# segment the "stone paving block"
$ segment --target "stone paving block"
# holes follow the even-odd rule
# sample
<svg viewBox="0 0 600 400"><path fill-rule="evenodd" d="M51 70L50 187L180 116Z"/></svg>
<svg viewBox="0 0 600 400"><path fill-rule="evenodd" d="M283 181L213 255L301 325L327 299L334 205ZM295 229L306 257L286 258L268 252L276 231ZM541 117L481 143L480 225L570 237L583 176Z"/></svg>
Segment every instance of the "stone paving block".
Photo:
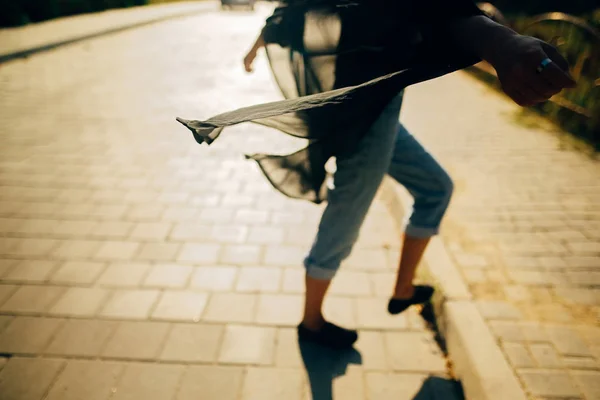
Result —
<svg viewBox="0 0 600 400"><path fill-rule="evenodd" d="M157 305L152 314L152 319L171 320L185 320L191 322L195 322L199 321L208 301L208 294L186 291L164 291Z"/></svg>
<svg viewBox="0 0 600 400"><path fill-rule="evenodd" d="M304 383L303 371L296 369L253 368L249 368L244 379L243 388L242 400L278 400L282 399L291 400L302 400L303 387Z"/></svg>
<svg viewBox="0 0 600 400"><path fill-rule="evenodd" d="M52 306L49 311L49 314L69 316L94 316L109 295L109 291L101 288L69 288L64 293Z"/></svg>
<svg viewBox="0 0 600 400"><path fill-rule="evenodd" d="M95 224L95 221L61 221L54 224L53 230L52 234L60 236L77 237L86 236L90 232L91 232Z"/></svg>
<svg viewBox="0 0 600 400"><path fill-rule="evenodd" d="M234 218L234 222L238 223L247 224L265 224L269 217L269 212L264 210L244 209L238 209L235 214Z"/></svg>
<svg viewBox="0 0 600 400"><path fill-rule="evenodd" d="M7 233L15 233L27 235L31 235L42 236L51 235L57 222L52 220L44 219L25 219L23 220L8 220L8 225L4 228Z"/></svg>
<svg viewBox="0 0 600 400"><path fill-rule="evenodd" d="M374 329L405 329L408 327L406 318L403 314L391 316L387 311L387 303L385 300L381 299L359 298L361 299L353 299L357 312L357 322L359 328Z"/></svg>
<svg viewBox="0 0 600 400"><path fill-rule="evenodd" d="M172 230L169 236L170 239L175 241L184 240L205 240L209 239L212 229L212 225L206 224L191 223L187 222L183 222L181 223L177 223Z"/></svg>
<svg viewBox="0 0 600 400"><path fill-rule="evenodd" d="M598 258L593 256L581 256L571 256L563 257L569 268L583 268L598 267Z"/></svg>
<svg viewBox="0 0 600 400"><path fill-rule="evenodd" d="M297 226L284 228L286 230L284 239L285 243L290 245L301 246L307 248L311 245L315 238L316 232L316 227L298 227Z"/></svg>
<svg viewBox="0 0 600 400"><path fill-rule="evenodd" d="M535 396L562 397L579 398L581 393L569 375L565 372L553 370L516 370L527 391Z"/></svg>
<svg viewBox="0 0 600 400"><path fill-rule="evenodd" d="M384 332L386 351L390 365L393 370L400 371L436 372L445 373L445 363L442 354L433 339L430 333L412 332Z"/></svg>
<svg viewBox="0 0 600 400"><path fill-rule="evenodd" d="M366 376L367 399L372 400L378 400L413 399L420 390L427 375L417 374L404 374L376 372L368 372Z"/></svg>
<svg viewBox="0 0 600 400"><path fill-rule="evenodd" d="M231 293L213 293L210 297L206 310L202 319L206 321L231 323L238 322L254 322L258 296L255 295Z"/></svg>
<svg viewBox="0 0 600 400"><path fill-rule="evenodd" d="M187 262L191 262L201 264L215 264L218 260L219 255L221 251L221 246L217 244L207 244L186 243L182 247L176 261Z"/></svg>
<svg viewBox="0 0 600 400"><path fill-rule="evenodd" d="M103 286L122 287L136 287L140 285L143 279L148 273L151 267L150 263L128 262L110 263L98 280L97 283Z"/></svg>
<svg viewBox="0 0 600 400"><path fill-rule="evenodd" d="M49 400L107 400L111 395L124 369L124 364L112 362L105 362L81 360L72 360L67 363L65 368L51 388L46 399Z"/></svg>
<svg viewBox="0 0 600 400"><path fill-rule="evenodd" d="M298 224L298 225L302 224L306 222L306 216L302 212L298 212L294 213L295 212L281 211L273 211L271 215L271 222L276 225L294 225ZM276 203L271 203L274 205Z"/></svg>
<svg viewBox="0 0 600 400"><path fill-rule="evenodd" d="M206 222L217 223L228 223L232 221L234 214L234 210L230 209L218 208L207 207L200 211L199 217L200 221Z"/></svg>
<svg viewBox="0 0 600 400"><path fill-rule="evenodd" d="M191 287L205 290L216 291L227 291L232 289L238 272L238 268L230 266L220 266L210 267L200 267L196 268L192 276L190 284Z"/></svg>
<svg viewBox="0 0 600 400"><path fill-rule="evenodd" d="M487 281L487 277L484 270L476 269L469 269L465 268L461 270L461 271L467 283L480 283L485 282Z"/></svg>
<svg viewBox="0 0 600 400"><path fill-rule="evenodd" d="M241 367L225 366L191 366L185 372L177 394L174 400L199 400L201 399L238 400L241 393L242 383L244 375L244 371Z"/></svg>
<svg viewBox="0 0 600 400"><path fill-rule="evenodd" d="M600 241L568 241L567 244L567 248L572 252L579 254L585 254L596 255L600 253Z"/></svg>
<svg viewBox="0 0 600 400"><path fill-rule="evenodd" d="M159 298L159 291L153 290L115 290L100 312L101 316L114 318L137 319L144 319L148 317L153 306Z"/></svg>
<svg viewBox="0 0 600 400"><path fill-rule="evenodd" d="M560 359L554 347L549 344L543 343L533 343L528 345L530 352L540 368L559 368L563 366L563 364Z"/></svg>
<svg viewBox="0 0 600 400"><path fill-rule="evenodd" d="M17 291L20 286L14 285L9 285L3 284L1 285L0 286L0 305L1 305L8 299Z"/></svg>
<svg viewBox="0 0 600 400"><path fill-rule="evenodd" d="M367 270L380 269L388 269L388 262L385 251L382 249L357 249L359 248L353 250L350 256L344 261L342 265L355 269Z"/></svg>
<svg viewBox="0 0 600 400"><path fill-rule="evenodd" d="M495 301L477 301L477 305L480 312L484 318L489 319L521 319L522 315L520 311L515 307L509 303L505 302Z"/></svg>
<svg viewBox="0 0 600 400"><path fill-rule="evenodd" d="M380 332L370 331L360 331L359 338L355 346L357 350L361 353L362 359L362 365L365 370L387 370L388 366L387 361L384 335Z"/></svg>
<svg viewBox="0 0 600 400"><path fill-rule="evenodd" d="M338 399L365 400L365 387L363 374L363 370L359 367L349 365L345 374L334 379L333 384L333 398Z"/></svg>
<svg viewBox="0 0 600 400"><path fill-rule="evenodd" d="M210 239L216 242L223 243L244 243L248 235L248 227L240 225L215 225L211 227Z"/></svg>
<svg viewBox="0 0 600 400"><path fill-rule="evenodd" d="M93 283L99 276L105 268L105 264L96 262L68 261L61 265L51 277L50 282L57 284L78 284L85 285Z"/></svg>
<svg viewBox="0 0 600 400"><path fill-rule="evenodd" d="M21 353L36 354L41 352L49 342L52 337L65 320L60 319L56 319L29 317L15 317L2 333L0 336L0 353Z"/></svg>
<svg viewBox="0 0 600 400"><path fill-rule="evenodd" d="M192 220L196 218L199 213L198 209L194 207L183 206L179 205L175 206L171 205L166 207L164 212L161 218L162 221L170 221L176 223L183 221Z"/></svg>
<svg viewBox="0 0 600 400"><path fill-rule="evenodd" d="M357 317L355 301L352 298L345 297L326 296L324 303L323 311L326 318L336 323L348 328L357 328Z"/></svg>
<svg viewBox="0 0 600 400"><path fill-rule="evenodd" d="M165 209L165 206L157 204L149 204L147 205L137 205L131 208L127 211L126 220L139 222L146 221L159 221Z"/></svg>
<svg viewBox="0 0 600 400"><path fill-rule="evenodd" d="M90 236L104 239L108 238L113 239L122 239L127 237L134 227L134 223L130 222L120 221L99 221L94 225L89 234Z"/></svg>
<svg viewBox="0 0 600 400"><path fill-rule="evenodd" d="M303 261L307 253L308 249L304 247L284 245L272 245L266 247L264 254L264 263L267 265L287 267L298 267L303 265Z"/></svg>
<svg viewBox="0 0 600 400"><path fill-rule="evenodd" d="M21 313L45 313L60 295L64 293L65 288L52 286L20 286L4 303L0 308L0 312Z"/></svg>
<svg viewBox="0 0 600 400"><path fill-rule="evenodd" d="M144 364L128 364L121 379L117 385L116 390L110 400L127 400L172 399L175 395L178 384L184 372L184 366L178 365Z"/></svg>
<svg viewBox="0 0 600 400"><path fill-rule="evenodd" d="M50 344L45 351L46 354L52 355L91 356L99 356L102 349L117 326L117 322L83 319L73 319L65 322L61 327Z"/></svg>
<svg viewBox="0 0 600 400"><path fill-rule="evenodd" d="M490 264L486 257L480 254L466 253L457 253L453 252L452 255L459 266L466 268L472 268L483 269L490 268Z"/></svg>
<svg viewBox="0 0 600 400"><path fill-rule="evenodd" d="M175 324L169 333L166 342L159 358L166 361L185 362L212 362L216 360L218 349L224 329L222 325L211 325L203 324L199 325L183 324Z"/></svg>
<svg viewBox="0 0 600 400"><path fill-rule="evenodd" d="M296 268L287 268L283 270L282 293L297 294L304 293L305 289L305 273L304 269Z"/></svg>
<svg viewBox="0 0 600 400"><path fill-rule="evenodd" d="M139 240L144 241L161 241L165 239L168 235L172 228L172 224L163 222L142 222L135 224L133 229L129 235L130 238Z"/></svg>
<svg viewBox="0 0 600 400"><path fill-rule="evenodd" d="M46 239L19 239L15 246L8 249L5 253L9 255L13 255L21 257L39 257L44 256L48 254L58 246L60 242L56 240Z"/></svg>
<svg viewBox="0 0 600 400"><path fill-rule="evenodd" d="M509 278L514 282L525 285L542 285L548 286L566 284L568 280L565 274L559 272L537 271L515 270L509 270L507 273Z"/></svg>
<svg viewBox="0 0 600 400"><path fill-rule="evenodd" d="M261 246L255 245L225 245L220 259L222 263L233 265L257 265L260 261L262 250Z"/></svg>
<svg viewBox="0 0 600 400"><path fill-rule="evenodd" d="M600 372L596 371L571 371L571 375L584 395L586 399L596 399L600 398Z"/></svg>
<svg viewBox="0 0 600 400"><path fill-rule="evenodd" d="M274 360L274 350L276 329L271 327L265 327L234 325L227 325L225 329L225 336L219 354L218 362L222 363L233 364L272 365Z"/></svg>
<svg viewBox="0 0 600 400"><path fill-rule="evenodd" d="M4 316L0 315L0 334L2 333L7 326L11 323L14 318L15 317L9 316Z"/></svg>
<svg viewBox="0 0 600 400"><path fill-rule="evenodd" d="M143 285L147 287L170 288L178 288L186 286L193 271L193 267L188 265L174 264L160 264L152 267L144 280Z"/></svg>
<svg viewBox="0 0 600 400"><path fill-rule="evenodd" d="M64 362L60 360L38 359L12 358L7 363L0 373L0 392L2 400L41 400L51 384L62 368Z"/></svg>
<svg viewBox="0 0 600 400"><path fill-rule="evenodd" d="M536 364L525 345L519 343L503 342L502 345L502 349L504 353L507 357L509 361L512 366L517 368L524 367L535 367Z"/></svg>
<svg viewBox="0 0 600 400"><path fill-rule="evenodd" d="M583 272L573 271L566 271L567 276L572 284L584 286L589 285L600 286L600 272L588 271Z"/></svg>
<svg viewBox="0 0 600 400"><path fill-rule="evenodd" d="M369 276L367 273L341 270L337 273L334 280L332 282L330 289L330 293L336 295L361 296L367 296L371 295L371 286Z"/></svg>
<svg viewBox="0 0 600 400"><path fill-rule="evenodd" d="M570 370L574 369L583 370L596 370L600 369L600 362L592 357L573 357L567 356L560 359L565 368Z"/></svg>
<svg viewBox="0 0 600 400"><path fill-rule="evenodd" d="M518 302L530 301L532 296L530 292L526 286L516 285L503 285L502 288L507 299L511 301Z"/></svg>
<svg viewBox="0 0 600 400"><path fill-rule="evenodd" d="M153 242L149 243L144 243L141 247L139 252L136 256L136 259L150 261L172 261L176 259L176 256L181 248L181 244L177 243L168 243Z"/></svg>
<svg viewBox="0 0 600 400"><path fill-rule="evenodd" d="M581 338L578 333L578 332L568 327L558 326L546 326L545 328L549 338L559 353L564 356L593 356L589 348Z"/></svg>
<svg viewBox="0 0 600 400"><path fill-rule="evenodd" d="M563 302L568 304L587 305L600 305L600 293L595 289L578 288L560 287L554 288L554 292Z"/></svg>
<svg viewBox="0 0 600 400"><path fill-rule="evenodd" d="M14 260L0 259L0 279L3 279L14 267L19 262L18 260Z"/></svg>
<svg viewBox="0 0 600 400"><path fill-rule="evenodd" d="M53 258L64 260L85 260L91 258L93 254L95 254L101 246L103 242L88 240L70 240L66 241L63 241L51 254Z"/></svg>
<svg viewBox="0 0 600 400"><path fill-rule="evenodd" d="M295 326L301 321L304 302L304 298L298 295L270 294L260 294L256 314L256 322L260 324L283 326Z"/></svg>
<svg viewBox="0 0 600 400"><path fill-rule="evenodd" d="M297 331L295 328L279 328L277 331L277 335L275 355L275 365L278 367L282 367L299 368L303 366L302 356L299 347Z"/></svg>
<svg viewBox="0 0 600 400"><path fill-rule="evenodd" d="M275 245L283 243L285 234L285 230L283 227L261 226L255 226L251 227L249 232L247 242L252 244L256 244Z"/></svg>
<svg viewBox="0 0 600 400"><path fill-rule="evenodd" d="M140 246L140 244L136 242L114 241L105 241L101 246L93 258L108 260L128 260L132 259L135 254L138 250Z"/></svg>
<svg viewBox="0 0 600 400"><path fill-rule="evenodd" d="M282 273L280 269L269 267L241 267L235 290L239 292L248 292L252 293L269 292L275 292L279 291Z"/></svg>
<svg viewBox="0 0 600 400"><path fill-rule="evenodd" d="M112 336L102 351L102 357L115 358L133 360L137 359L152 360L157 358L170 328L170 324L159 322L143 322L121 322L116 328Z"/></svg>
<svg viewBox="0 0 600 400"><path fill-rule="evenodd" d="M53 261L31 260L23 260L25 261L16 262L10 271L4 275L2 281L7 281L24 282L28 283L33 282L43 282L47 280L58 264Z"/></svg>

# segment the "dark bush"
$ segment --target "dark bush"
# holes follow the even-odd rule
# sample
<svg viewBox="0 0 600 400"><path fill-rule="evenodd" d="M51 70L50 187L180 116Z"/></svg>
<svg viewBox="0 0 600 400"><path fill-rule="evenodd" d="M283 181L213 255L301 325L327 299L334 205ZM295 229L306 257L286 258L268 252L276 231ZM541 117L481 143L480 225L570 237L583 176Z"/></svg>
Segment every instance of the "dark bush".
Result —
<svg viewBox="0 0 600 400"><path fill-rule="evenodd" d="M0 27L18 26L32 22L37 22L59 17L106 10L106 9L128 7L147 4L149 0L0 0Z"/></svg>

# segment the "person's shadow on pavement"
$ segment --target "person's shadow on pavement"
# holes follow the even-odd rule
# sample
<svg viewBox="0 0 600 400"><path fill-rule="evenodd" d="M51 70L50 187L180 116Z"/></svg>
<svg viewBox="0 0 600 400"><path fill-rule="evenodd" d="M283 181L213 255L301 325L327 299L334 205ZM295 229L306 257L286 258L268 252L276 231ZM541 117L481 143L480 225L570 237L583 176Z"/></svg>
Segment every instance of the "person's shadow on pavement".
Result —
<svg viewBox="0 0 600 400"><path fill-rule="evenodd" d="M434 376L429 376L423 383L419 391L411 400L464 400L464 394L462 390L462 387L458 381Z"/></svg>
<svg viewBox="0 0 600 400"><path fill-rule="evenodd" d="M333 380L345 374L349 364L354 364L358 365L362 364L362 356L357 350L353 348L346 350L333 350L313 343L302 341L298 341L301 355L309 380L312 396L312 400L333 400Z"/></svg>

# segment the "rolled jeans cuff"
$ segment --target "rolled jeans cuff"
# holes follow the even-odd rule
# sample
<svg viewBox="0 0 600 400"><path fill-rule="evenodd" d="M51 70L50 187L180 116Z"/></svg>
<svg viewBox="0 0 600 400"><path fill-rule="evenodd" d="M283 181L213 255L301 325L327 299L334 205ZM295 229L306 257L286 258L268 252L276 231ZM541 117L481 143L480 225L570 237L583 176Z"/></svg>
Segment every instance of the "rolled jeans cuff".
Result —
<svg viewBox="0 0 600 400"><path fill-rule="evenodd" d="M416 238L429 238L434 236L439 233L439 227L420 227L409 224L407 224L405 230L405 235Z"/></svg>
<svg viewBox="0 0 600 400"><path fill-rule="evenodd" d="M309 260L305 258L304 265L305 269L308 276L314 279L321 280L332 280L336 273L338 269L324 268L316 265Z"/></svg>

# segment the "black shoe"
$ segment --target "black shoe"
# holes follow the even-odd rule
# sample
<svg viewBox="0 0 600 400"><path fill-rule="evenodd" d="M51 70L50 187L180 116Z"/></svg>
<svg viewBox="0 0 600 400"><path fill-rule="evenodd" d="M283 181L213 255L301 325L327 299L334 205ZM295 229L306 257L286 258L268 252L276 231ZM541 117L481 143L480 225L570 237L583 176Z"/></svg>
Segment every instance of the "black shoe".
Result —
<svg viewBox="0 0 600 400"><path fill-rule="evenodd" d="M398 314L402 312L412 305L421 304L428 302L431 298L434 292L434 288L430 286L426 285L416 285L414 288L414 293L412 297L408 299L397 299L391 298L388 304L388 312L393 315Z"/></svg>
<svg viewBox="0 0 600 400"><path fill-rule="evenodd" d="M317 331L309 330L301 324L297 326L299 341L308 341L316 343L320 345L335 349L342 349L351 348L358 338L358 333L354 330L349 330L338 326L328 322L327 322Z"/></svg>

